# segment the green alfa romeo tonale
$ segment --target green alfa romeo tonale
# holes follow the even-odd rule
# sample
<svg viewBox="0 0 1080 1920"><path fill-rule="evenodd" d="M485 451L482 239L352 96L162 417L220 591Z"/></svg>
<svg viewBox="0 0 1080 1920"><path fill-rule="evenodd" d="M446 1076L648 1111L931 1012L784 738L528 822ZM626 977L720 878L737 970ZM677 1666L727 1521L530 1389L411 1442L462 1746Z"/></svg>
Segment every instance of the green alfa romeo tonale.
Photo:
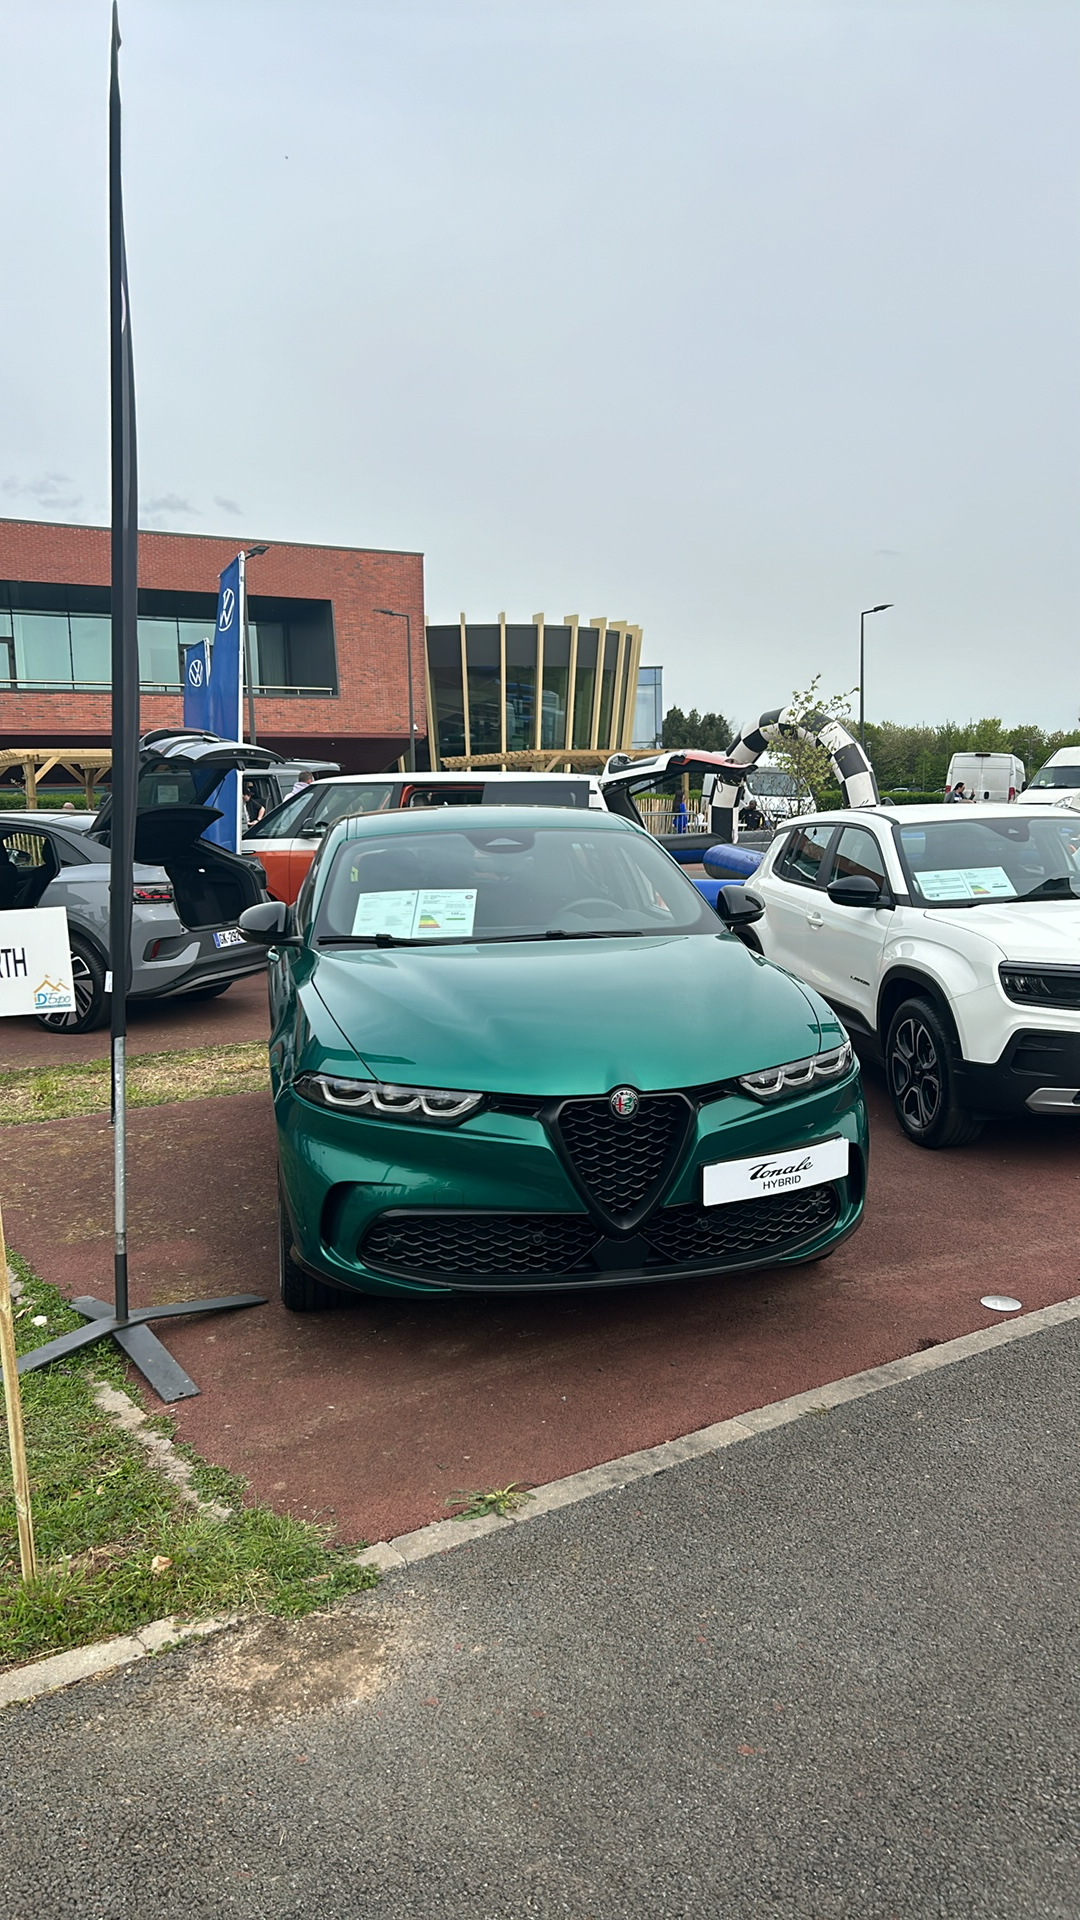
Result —
<svg viewBox="0 0 1080 1920"><path fill-rule="evenodd" d="M458 807L343 819L328 833L294 908L267 901L241 916L244 936L270 946L271 1066L280 1155L280 1272L284 1304L300 1310L331 1304L342 1289L381 1294L532 1290L668 1280L821 1258L857 1226L864 1202L867 1140L859 1076L845 1032L822 998L742 945L669 856L640 828L611 815L567 809ZM719 906L729 919L754 912L737 888Z"/></svg>

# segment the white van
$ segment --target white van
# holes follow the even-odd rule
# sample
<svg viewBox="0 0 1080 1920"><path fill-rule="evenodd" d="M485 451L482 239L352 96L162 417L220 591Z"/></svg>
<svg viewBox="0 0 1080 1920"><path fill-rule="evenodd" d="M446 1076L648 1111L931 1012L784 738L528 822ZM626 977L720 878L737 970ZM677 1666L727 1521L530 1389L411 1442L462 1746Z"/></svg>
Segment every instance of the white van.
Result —
<svg viewBox="0 0 1080 1920"><path fill-rule="evenodd" d="M1026 777L1024 763L1016 756L1001 752L961 752L953 755L950 761L946 781L947 791L954 789L958 781L962 781L967 794L975 800L998 803L1014 801L1023 791Z"/></svg>
<svg viewBox="0 0 1080 1920"><path fill-rule="evenodd" d="M1037 772L1021 798L1020 804L1028 806L1068 805L1080 808L1080 745L1072 745L1057 750Z"/></svg>
<svg viewBox="0 0 1080 1920"><path fill-rule="evenodd" d="M770 755L764 754L746 774L743 791L742 812L745 821L753 805L770 827L788 819L816 811L816 803L810 787L790 772L781 770Z"/></svg>

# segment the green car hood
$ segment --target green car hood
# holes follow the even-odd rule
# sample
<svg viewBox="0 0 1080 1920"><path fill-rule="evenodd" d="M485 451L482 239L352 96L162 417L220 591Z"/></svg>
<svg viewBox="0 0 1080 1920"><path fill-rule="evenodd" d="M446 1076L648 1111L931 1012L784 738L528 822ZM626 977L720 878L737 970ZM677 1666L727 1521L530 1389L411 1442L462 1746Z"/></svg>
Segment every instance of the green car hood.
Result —
<svg viewBox="0 0 1080 1920"><path fill-rule="evenodd" d="M599 1093L626 1082L643 1091L704 1085L810 1054L842 1037L834 1015L816 995L727 936L692 935L555 943L346 950L319 956L313 981L332 1018L373 1078L408 1084L549 1097Z"/></svg>

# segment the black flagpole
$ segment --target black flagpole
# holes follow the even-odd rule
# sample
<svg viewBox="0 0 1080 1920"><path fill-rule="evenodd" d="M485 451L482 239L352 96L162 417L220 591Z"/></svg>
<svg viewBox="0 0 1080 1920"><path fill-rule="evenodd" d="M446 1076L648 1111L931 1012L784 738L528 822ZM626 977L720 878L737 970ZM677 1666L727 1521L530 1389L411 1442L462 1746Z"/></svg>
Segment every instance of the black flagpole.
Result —
<svg viewBox="0 0 1080 1920"><path fill-rule="evenodd" d="M126 1159L126 996L130 984L133 878L139 761L139 674L137 620L137 463L134 376L123 220L121 160L121 107L118 72L119 32L116 0L113 5L109 121L109 166L112 524L111 547L112 811L110 833L111 1074L112 1114L114 1133L114 1306L84 1295L72 1303L88 1324L23 1356L18 1371L29 1371L111 1334L164 1402L196 1395L200 1390L145 1324L153 1319L265 1304L262 1296L240 1295L129 1311L128 1289Z"/></svg>

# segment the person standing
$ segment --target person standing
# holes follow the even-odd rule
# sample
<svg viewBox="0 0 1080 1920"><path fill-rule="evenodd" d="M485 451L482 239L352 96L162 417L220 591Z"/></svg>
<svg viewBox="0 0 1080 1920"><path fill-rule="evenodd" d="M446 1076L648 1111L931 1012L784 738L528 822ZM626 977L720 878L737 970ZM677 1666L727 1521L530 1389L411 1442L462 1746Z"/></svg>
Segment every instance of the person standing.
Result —
<svg viewBox="0 0 1080 1920"><path fill-rule="evenodd" d="M305 792L314 782L314 773L309 770L302 770L299 775L296 782L286 797L290 798L297 794Z"/></svg>

